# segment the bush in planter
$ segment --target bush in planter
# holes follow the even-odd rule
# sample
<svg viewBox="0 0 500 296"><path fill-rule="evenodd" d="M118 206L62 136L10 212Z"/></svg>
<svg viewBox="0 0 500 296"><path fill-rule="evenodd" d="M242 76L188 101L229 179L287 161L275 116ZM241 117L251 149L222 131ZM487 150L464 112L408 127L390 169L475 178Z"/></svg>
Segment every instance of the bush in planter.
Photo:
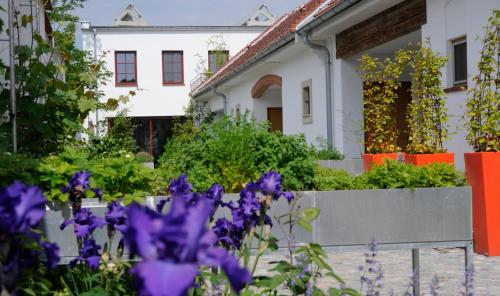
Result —
<svg viewBox="0 0 500 296"><path fill-rule="evenodd" d="M345 157L341 152L336 149L338 148L328 148L326 141L324 138L318 138L319 143L320 143L317 147L313 147L315 154L315 158L319 160L343 160Z"/></svg>
<svg viewBox="0 0 500 296"><path fill-rule="evenodd" d="M472 187L473 199L473 213L474 219L473 223L475 248L476 252L492 256L500 256L500 237L498 233L500 229L500 222L496 218L500 210L498 199L500 195L500 189L498 182L500 175L500 121L499 68L500 62L498 57L500 53L500 10L495 10L485 31L484 43L478 66L479 73L473 79L475 86L469 90L466 107L466 112L465 116L468 120L465 125L468 133L466 138L476 152L464 154L467 177Z"/></svg>
<svg viewBox="0 0 500 296"><path fill-rule="evenodd" d="M207 190L211 184L216 183L222 184L226 192L235 192L241 189L251 180L256 179L263 171L276 170L283 174L283 181L286 188L297 190L312 188L314 169L313 151L309 146L303 136L291 136L268 132L268 123L258 123L250 119L248 114L237 118L226 118L221 121L217 121L196 126L191 121L177 127L174 137L165 145L165 152L159 162L159 166L156 171L158 177L155 186L155 191L164 194L168 185L165 181L186 172L197 190Z"/></svg>
<svg viewBox="0 0 500 296"><path fill-rule="evenodd" d="M398 60L407 62L411 69L411 86L412 100L408 108L407 118L409 133L409 143L406 149L408 153L417 154L439 153L447 151L443 146L443 144L447 138L447 123L448 119L445 99L441 81L442 75L441 69L446 65L447 58L441 56L430 48L422 46L415 50L403 51L398 52Z"/></svg>
<svg viewBox="0 0 500 296"><path fill-rule="evenodd" d="M376 167L360 176L353 176L342 170L323 168L316 168L315 181L315 189L325 191L332 190L383 189L406 188L448 187L461 186L466 186L465 176L451 165L442 163L434 163L419 167L398 162L397 161L387 160L384 164Z"/></svg>
<svg viewBox="0 0 500 296"><path fill-rule="evenodd" d="M60 191L61 187L65 186L75 171L86 170L94 174L91 180L93 187L101 188L105 191L104 198L108 201L114 200L120 198L124 198L126 203L134 201L141 201L149 190L149 183L153 178L153 174L152 170L145 167L135 159L134 155L130 153L123 153L114 157L94 158L90 158L89 153L82 149L72 148L68 147L61 153L43 158L37 168L39 175L41 188L43 188L48 199L60 202L68 202L68 195Z"/></svg>
<svg viewBox="0 0 500 296"><path fill-rule="evenodd" d="M399 78L403 69L403 63L386 58L383 62L366 54L360 59L360 67L362 79L364 83L363 96L364 94L364 127L365 135L368 135L365 142L366 151L373 154L384 153L394 153L400 151L400 147L397 147L397 136L396 123L394 119L394 105L397 98L397 90L400 86Z"/></svg>

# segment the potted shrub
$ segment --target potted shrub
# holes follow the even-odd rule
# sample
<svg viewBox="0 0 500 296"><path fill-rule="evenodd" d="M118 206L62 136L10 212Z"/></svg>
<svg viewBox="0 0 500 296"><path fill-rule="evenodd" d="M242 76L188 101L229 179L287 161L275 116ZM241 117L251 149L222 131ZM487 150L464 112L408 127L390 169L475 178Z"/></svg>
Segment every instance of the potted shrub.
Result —
<svg viewBox="0 0 500 296"><path fill-rule="evenodd" d="M478 65L478 73L473 79L475 86L469 90L467 101L465 118L467 119L466 126L468 133L466 138L475 151L464 155L467 177L473 191L473 222L475 246L476 252L491 256L500 256L500 187L498 183L500 179L500 128L499 63L498 59L500 42L499 30L500 22L500 11L496 10L490 20L485 32L484 44Z"/></svg>
<svg viewBox="0 0 500 296"><path fill-rule="evenodd" d="M408 64L411 68L411 86L412 100L408 107L407 119L409 135L409 142L406 148L405 161L407 163L420 166L430 163L438 162L454 164L454 154L447 152L443 145L447 138L447 124L448 118L445 100L445 95L441 83L442 74L441 70L447 62L447 58L441 56L429 47L421 46L418 49L398 52L397 60Z"/></svg>
<svg viewBox="0 0 500 296"><path fill-rule="evenodd" d="M363 90L364 100L364 120L365 146L366 152L363 156L365 170L370 170L373 164L383 164L385 159L398 159L398 152L402 151L397 145L397 134L395 112L394 105L397 98L397 91L401 84L399 80L402 70L401 64L388 58L382 61L365 54L360 61L360 66L361 74L364 84Z"/></svg>

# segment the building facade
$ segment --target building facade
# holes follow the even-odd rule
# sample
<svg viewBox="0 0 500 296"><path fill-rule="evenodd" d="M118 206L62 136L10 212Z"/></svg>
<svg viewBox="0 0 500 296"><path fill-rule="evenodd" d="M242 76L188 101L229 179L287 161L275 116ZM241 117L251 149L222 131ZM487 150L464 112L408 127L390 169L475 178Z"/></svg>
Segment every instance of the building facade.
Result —
<svg viewBox="0 0 500 296"><path fill-rule="evenodd" d="M93 53L97 59L103 59L113 74L112 80L101 88L105 95L105 99L127 95L131 91L136 93L124 107L128 110L128 116L133 117L137 124L136 139L141 148L157 156L162 152L162 148L176 118L182 117L190 99L189 94L191 86L217 70L225 60L234 55L266 28L264 22L258 22L259 26L246 25L230 26L149 26L136 9L130 4L115 20L115 26L95 26L88 22L82 22L83 48ZM90 115L89 124L112 118L116 113L101 113ZM215 62L216 56L214 51L227 55L220 64ZM272 23L275 19L269 18L266 23Z"/></svg>
<svg viewBox="0 0 500 296"><path fill-rule="evenodd" d="M318 144L318 139L325 139L349 158L360 158L365 151L363 125L363 83L359 70L359 58L366 53L379 58L392 57L398 50L407 48L411 45L429 43L433 50L448 58L448 63L444 69L442 85L447 95L447 106L450 118L451 139L444 146L456 154L456 166L463 168L463 153L472 150L465 140L462 117L468 88L473 86L472 78L476 74L482 43L476 38L482 36L489 17L495 9L500 9L500 0L469 1L465 0L361 0L353 1L331 0L313 0L282 18L247 47L247 52L235 57L224 66L220 71L193 90L192 95L196 100L207 102L214 111L221 108L221 93L226 98L228 114L249 110L257 120L270 120L272 129L282 130L286 134L304 134L310 143ZM396 119L400 134L404 135L406 130L405 111L412 98L407 91L411 86L409 72L401 76L402 87L396 107ZM397 143L404 147L407 138L401 137ZM219 96L208 90L216 88Z"/></svg>

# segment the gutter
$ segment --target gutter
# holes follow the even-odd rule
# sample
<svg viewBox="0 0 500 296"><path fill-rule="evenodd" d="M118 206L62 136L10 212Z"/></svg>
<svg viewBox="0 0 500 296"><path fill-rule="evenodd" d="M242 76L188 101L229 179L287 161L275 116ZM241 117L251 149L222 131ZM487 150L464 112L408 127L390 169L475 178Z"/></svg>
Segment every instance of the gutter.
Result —
<svg viewBox="0 0 500 296"><path fill-rule="evenodd" d="M314 43L310 41L311 30L306 32L298 34L302 39L307 46L314 50L322 51L324 53L325 65L326 104L327 122L327 145L328 149L332 149L334 147L332 129L333 125L332 106L332 59L330 51L326 46L319 44Z"/></svg>
<svg viewBox="0 0 500 296"><path fill-rule="evenodd" d="M227 96L225 94L218 92L217 93L216 86L214 85L212 85L212 92L216 95L222 98L223 102L223 109L224 115L225 117L228 113L228 107Z"/></svg>
<svg viewBox="0 0 500 296"><path fill-rule="evenodd" d="M300 25L296 28L298 33L311 31L312 29L316 28L347 9L356 4L364 0L344 0L336 5L331 9L324 13L321 13L316 17L307 23L301 26Z"/></svg>
<svg viewBox="0 0 500 296"><path fill-rule="evenodd" d="M259 53L243 64L234 69L230 72L217 81L219 85L227 81L236 75L244 71L248 68L259 62L264 58L270 55L277 50L294 41L295 37L293 33L290 33L284 38L275 43L271 46L265 49ZM214 84L209 84L198 90L191 95L194 98L208 92Z"/></svg>

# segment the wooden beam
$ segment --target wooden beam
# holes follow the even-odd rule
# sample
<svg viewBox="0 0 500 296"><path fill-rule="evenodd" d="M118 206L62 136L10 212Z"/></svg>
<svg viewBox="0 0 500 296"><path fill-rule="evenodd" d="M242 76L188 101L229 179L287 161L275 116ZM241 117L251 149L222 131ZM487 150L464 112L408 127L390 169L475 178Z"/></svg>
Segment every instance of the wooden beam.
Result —
<svg viewBox="0 0 500 296"><path fill-rule="evenodd" d="M347 29L336 35L336 58L343 58L366 50L380 45L417 30L427 22L426 9L426 0L406 0L370 18Z"/></svg>

